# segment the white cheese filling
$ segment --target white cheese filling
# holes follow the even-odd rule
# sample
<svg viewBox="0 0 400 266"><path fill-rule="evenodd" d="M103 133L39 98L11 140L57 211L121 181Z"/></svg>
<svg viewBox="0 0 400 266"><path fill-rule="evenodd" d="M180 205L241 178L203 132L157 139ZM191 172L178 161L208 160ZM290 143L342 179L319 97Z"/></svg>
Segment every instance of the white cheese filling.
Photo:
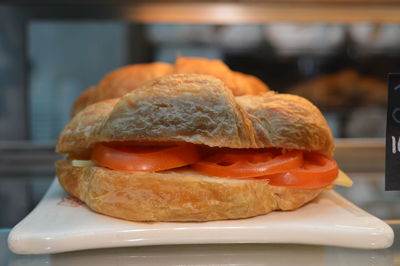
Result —
<svg viewBox="0 0 400 266"><path fill-rule="evenodd" d="M86 167L95 166L95 163L93 161L89 160L72 160L71 164L73 165L71 166L78 167Z"/></svg>
<svg viewBox="0 0 400 266"><path fill-rule="evenodd" d="M339 172L338 176L332 184L332 185L336 185L341 186L350 187L353 185L353 181L342 171L339 168ZM77 167L88 167L97 165L92 161L90 160L72 160L72 166Z"/></svg>

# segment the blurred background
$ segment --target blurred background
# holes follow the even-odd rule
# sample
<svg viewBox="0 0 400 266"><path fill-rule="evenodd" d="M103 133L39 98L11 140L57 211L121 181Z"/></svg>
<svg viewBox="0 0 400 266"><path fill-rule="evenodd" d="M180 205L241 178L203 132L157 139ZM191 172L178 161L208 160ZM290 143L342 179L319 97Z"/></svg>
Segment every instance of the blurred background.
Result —
<svg viewBox="0 0 400 266"><path fill-rule="evenodd" d="M0 228L10 228L23 218L39 201L55 177L53 162L61 157L54 153L54 145L63 126L69 121L72 103L80 93L98 82L108 72L128 64L157 61L174 62L177 55L202 57L222 60L233 70L255 75L277 92L299 94L312 101L323 111L337 140L337 158L343 170L347 171L356 183L352 188L338 188L339 192L363 208L383 219L395 219L400 217L399 192L384 192L384 146L387 92L386 77L389 72L400 72L400 1L323 0L315 1L288 0L284 1L168 1L164 3L136 1L62 1L57 5L48 1L9 1L0 5Z"/></svg>

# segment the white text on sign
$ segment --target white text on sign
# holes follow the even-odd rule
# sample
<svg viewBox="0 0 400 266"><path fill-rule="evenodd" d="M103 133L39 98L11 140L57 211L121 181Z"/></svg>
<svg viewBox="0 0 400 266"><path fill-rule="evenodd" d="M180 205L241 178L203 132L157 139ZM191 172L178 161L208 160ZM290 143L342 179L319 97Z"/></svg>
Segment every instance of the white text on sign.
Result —
<svg viewBox="0 0 400 266"><path fill-rule="evenodd" d="M397 153L395 152L400 152L400 136L397 140L396 142L396 137L394 136L392 136L392 153L395 154Z"/></svg>

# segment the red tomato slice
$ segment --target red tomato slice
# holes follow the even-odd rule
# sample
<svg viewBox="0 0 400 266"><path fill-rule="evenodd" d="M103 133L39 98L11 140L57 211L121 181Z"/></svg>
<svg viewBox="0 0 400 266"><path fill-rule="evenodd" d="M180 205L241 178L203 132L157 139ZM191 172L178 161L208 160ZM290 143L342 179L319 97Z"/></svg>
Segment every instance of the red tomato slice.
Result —
<svg viewBox="0 0 400 266"><path fill-rule="evenodd" d="M200 153L194 144L185 144L166 147L137 147L127 146L125 147L102 143L97 143L94 148L91 157L93 161L102 166L117 170L128 171L139 171L144 172L165 170L184 166L195 162L200 159Z"/></svg>
<svg viewBox="0 0 400 266"><path fill-rule="evenodd" d="M269 179L269 184L275 186L282 186L298 188L309 189L316 189L325 187L329 185L337 178L338 174L338 166L335 160L326 157L320 154L314 153L305 153L303 165L299 168L284 173L280 173L263 177L264 178Z"/></svg>
<svg viewBox="0 0 400 266"><path fill-rule="evenodd" d="M204 160L195 163L191 165L193 169L201 173L211 176L234 178L247 178L268 175L288 171L300 167L302 164L302 152L298 151L293 151L282 154L276 150L271 150L266 151L264 150L257 151L257 150L246 151L242 150L226 150L219 152Z"/></svg>

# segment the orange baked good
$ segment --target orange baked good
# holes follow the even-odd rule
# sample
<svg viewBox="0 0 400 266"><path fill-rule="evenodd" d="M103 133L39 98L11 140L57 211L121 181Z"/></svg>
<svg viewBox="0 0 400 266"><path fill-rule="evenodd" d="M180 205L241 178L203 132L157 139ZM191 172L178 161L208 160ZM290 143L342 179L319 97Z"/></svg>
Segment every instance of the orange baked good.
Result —
<svg viewBox="0 0 400 266"><path fill-rule="evenodd" d="M73 116L86 107L86 106L103 100L120 97L129 92L137 88L145 82L155 78L171 74L187 73L208 74L221 79L232 91L235 96L246 95L246 94L257 95L261 94L269 90L268 86L255 76L232 71L221 60L212 60L201 58L188 57L190 58L179 57L174 65L159 62L144 64L137 64L125 66L113 71L105 76L97 85L83 92L78 98L74 104L72 114Z"/></svg>
<svg viewBox="0 0 400 266"><path fill-rule="evenodd" d="M175 74L154 79L119 98L98 102L87 107L76 115L61 133L57 146L57 152L68 155L66 159L56 162L57 173L60 183L67 192L85 202L89 208L97 212L119 218L136 221L202 221L245 218L263 214L276 210L293 210L314 199L325 188L308 189L270 185L268 179L237 179L217 177L203 174L188 166L158 171L123 171L109 168L98 164L74 165L74 160L89 160L94 147L100 143L116 143L134 145L152 144L152 146L183 143L209 149L259 149L272 148L286 150L298 150L304 152L317 152L328 157L332 157L334 146L333 139L327 123L317 108L301 97L270 92L260 95L234 96L224 82L212 76L195 74Z"/></svg>

